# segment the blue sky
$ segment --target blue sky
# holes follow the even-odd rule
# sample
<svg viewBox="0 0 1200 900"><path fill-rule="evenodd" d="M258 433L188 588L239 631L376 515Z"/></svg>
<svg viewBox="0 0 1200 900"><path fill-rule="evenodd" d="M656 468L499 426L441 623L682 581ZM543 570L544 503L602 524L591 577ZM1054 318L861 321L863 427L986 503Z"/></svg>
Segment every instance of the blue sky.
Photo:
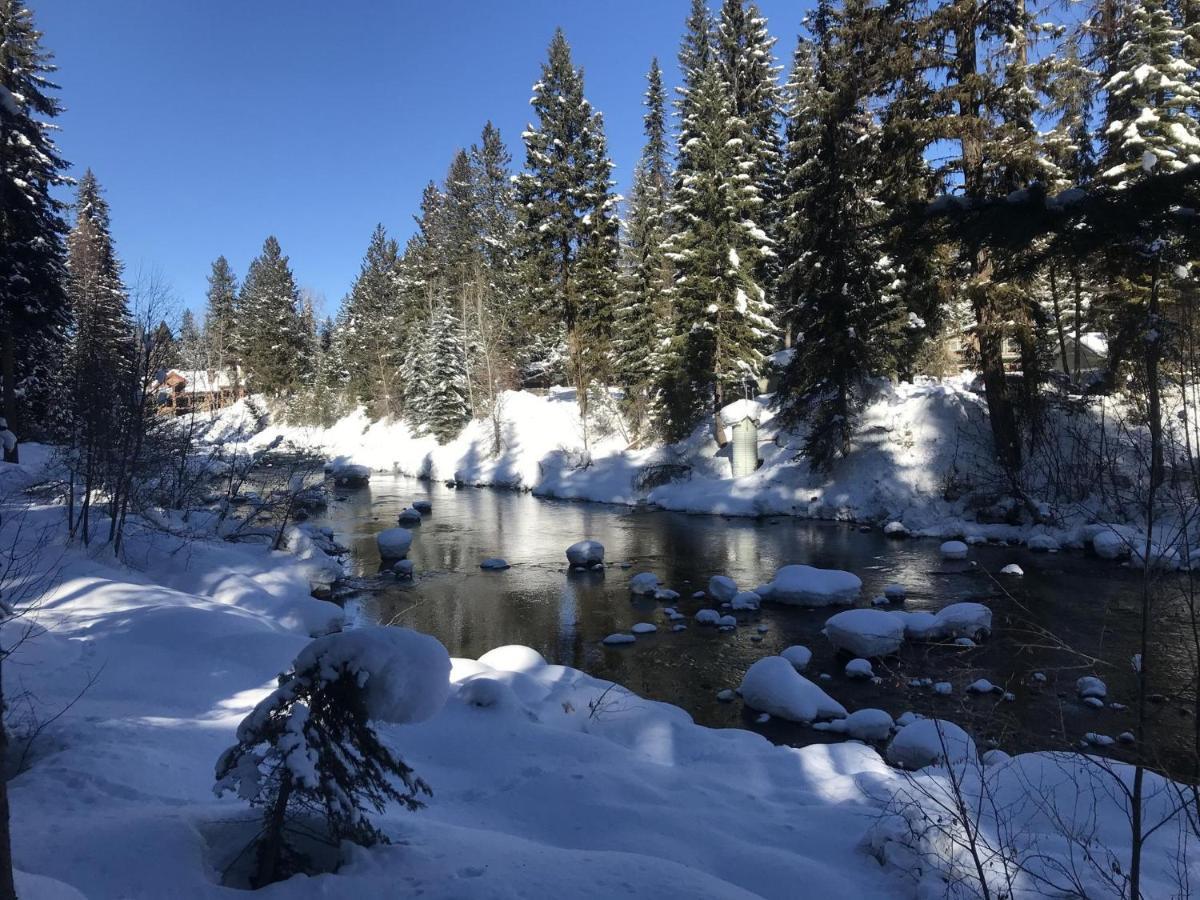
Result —
<svg viewBox="0 0 1200 900"><path fill-rule="evenodd" d="M225 253L240 279L268 233L277 234L300 284L325 295L327 311L333 313L356 273L372 228L380 220L402 241L413 231L412 217L426 181L442 178L456 148L472 144L489 117L498 125L518 167L525 159L519 136L530 115L529 96L554 27L561 25L585 74L588 98L604 114L619 187L624 193L640 148L644 73L657 53L673 86L677 79L675 58L688 0L324 0L30 0L38 23L61 70L61 148L77 174L90 165L108 193L118 251L131 275L141 268L158 270L172 286L181 304L200 310L211 260ZM759 0L777 38L781 62L789 59L806 1Z"/></svg>

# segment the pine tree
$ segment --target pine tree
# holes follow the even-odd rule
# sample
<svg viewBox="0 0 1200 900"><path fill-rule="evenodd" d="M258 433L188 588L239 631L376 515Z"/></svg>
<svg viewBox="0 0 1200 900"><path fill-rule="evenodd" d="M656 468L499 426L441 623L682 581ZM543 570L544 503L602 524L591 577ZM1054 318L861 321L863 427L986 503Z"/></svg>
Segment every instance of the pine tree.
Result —
<svg viewBox="0 0 1200 900"><path fill-rule="evenodd" d="M177 343L177 363L188 369L197 369L205 367L205 354L203 336L190 309L185 309L181 315L179 335Z"/></svg>
<svg viewBox="0 0 1200 900"><path fill-rule="evenodd" d="M1185 59L1185 31L1177 25L1171 9L1163 0L1144 0L1134 5L1122 26L1123 32L1112 73L1104 87L1109 97L1108 119L1105 123L1101 180L1121 188L1148 171L1173 172L1200 161L1200 124L1195 116L1200 99L1195 79L1197 72Z"/></svg>
<svg viewBox="0 0 1200 900"><path fill-rule="evenodd" d="M670 325L669 292L673 275L672 267L662 250L667 234L666 217L670 202L668 151L666 141L665 96L658 60L653 59L647 78L644 124L646 143L635 173L628 217L627 262L620 307L617 314L617 336L614 347L618 375L626 390L627 407L636 426L640 427L645 415L659 366L662 341L668 337Z"/></svg>
<svg viewBox="0 0 1200 900"><path fill-rule="evenodd" d="M755 181L744 176L755 162L747 156L747 126L733 114L728 87L715 61L710 61L690 98L691 112L682 128L678 172L671 215L676 230L667 241L666 254L675 266L675 325L668 350L670 361L662 376L664 428L671 436L684 436L702 415L714 413L730 398L752 391L767 348L776 336L765 287L756 280L764 258L774 252L769 238L754 220L763 205Z"/></svg>
<svg viewBox="0 0 1200 900"><path fill-rule="evenodd" d="M612 164L608 158L602 119L584 97L583 72L574 67L565 37L559 29L550 44L548 62L543 64L541 81L534 85L532 103L540 123L525 130L526 169L516 182L525 264L526 288L541 313L560 323L565 334L569 373L577 392L581 414L586 423L588 386L606 375L618 257L618 236L610 178Z"/></svg>
<svg viewBox="0 0 1200 900"><path fill-rule="evenodd" d="M63 204L53 196L53 190L71 182L64 174L67 167L55 144L53 119L62 111L50 80L56 69L26 3L16 0L0 0L0 141L4 160L0 168L0 382L0 405L10 428L19 435L48 417L49 396L66 344L70 308L65 294L64 237L67 231Z"/></svg>
<svg viewBox="0 0 1200 900"><path fill-rule="evenodd" d="M238 292L237 281L225 256L219 256L213 263L208 279L204 330L208 355L208 366L217 372L235 373L238 365L236 308Z"/></svg>
<svg viewBox="0 0 1200 900"><path fill-rule="evenodd" d="M239 299L237 313L239 347L251 391L277 396L285 393L298 385L312 361L303 358L306 342L306 332L299 314L299 296L291 270L276 238L272 235L265 240L261 254L251 262Z"/></svg>
<svg viewBox="0 0 1200 900"><path fill-rule="evenodd" d="M397 243L388 237L383 225L379 223L373 232L358 275L345 302L336 332L340 347L338 351L347 391L353 402L364 404L375 416L397 412L399 408L399 371L403 350L403 335L400 321L401 305L398 269L399 251Z"/></svg>
<svg viewBox="0 0 1200 900"><path fill-rule="evenodd" d="M441 444L453 439L470 419L467 397L468 376L458 319L447 302L441 302L434 310L427 332L428 351L424 356L425 378L423 423Z"/></svg>
<svg viewBox="0 0 1200 900"><path fill-rule="evenodd" d="M896 299L884 292L887 261L873 232L879 216L873 194L876 182L877 153L880 134L867 104L874 76L871 61L862 49L869 22L862 0L847 0L838 8L829 0L821 0L813 21L816 71L810 94L796 97L796 110L803 119L792 128L792 135L811 134L810 156L795 155L789 184L798 191L798 202L791 217L785 281L798 332L793 356L781 381L779 394L786 420L808 423L804 452L814 467L825 467L849 450L854 423L866 397L869 377L894 370L902 318Z"/></svg>

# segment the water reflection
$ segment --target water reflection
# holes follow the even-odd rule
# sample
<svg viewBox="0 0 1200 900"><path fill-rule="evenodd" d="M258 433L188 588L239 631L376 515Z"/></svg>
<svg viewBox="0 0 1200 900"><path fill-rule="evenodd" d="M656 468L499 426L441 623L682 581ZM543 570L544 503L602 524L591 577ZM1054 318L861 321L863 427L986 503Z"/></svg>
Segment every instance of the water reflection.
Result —
<svg viewBox="0 0 1200 900"><path fill-rule="evenodd" d="M745 520L536 499L528 495L487 489L454 489L406 478L375 477L368 489L340 492L326 520L352 550L357 574L374 575L380 571L374 533L395 524L397 512L418 498L432 502L433 512L417 530L410 556L418 573L412 585L381 578L382 587L367 604L371 615L432 633L455 655L475 657L501 644L518 643L534 647L550 660L618 681L644 695L680 704L704 725L749 727L740 704L717 703L715 691L736 685L752 661L799 642L815 652L809 674L830 673L825 689L851 709L872 706L897 714L910 709L954 718L1009 749L1063 745L1092 730L1115 736L1133 725L1131 712L1086 709L1074 696L1075 678L1095 672L1109 682L1110 699L1132 703L1133 679L1128 661L1135 649L1140 582L1136 574L1111 563L1068 554L1030 554L1022 548L975 546L968 562L943 561L936 541L896 541L846 525L788 519ZM851 680L819 631L831 611L770 607L731 634L694 626L672 634L654 601L630 601L628 578L649 569L682 595L676 605L689 616L705 603L690 597L714 574L731 575L743 589L765 582L780 565L798 562L851 570L863 578L865 599L896 581L908 587L907 609L937 609L957 600L977 599L993 607L996 635L979 649L908 644L898 657L876 666L882 684ZM1174 760L1191 760L1192 722L1181 713L1182 698L1172 696L1172 673L1192 671L1182 629L1174 630L1162 618L1157 689L1167 697L1155 713L1155 743ZM604 543L608 565L604 572L567 573L564 549L584 537ZM776 721L757 729L776 740L804 744L830 737ZM606 647L601 639L638 622L654 622L660 631L625 647ZM1016 702L964 695L965 684L981 676L1016 692ZM1032 627L1043 628L1080 652L1106 661L1095 665L1034 638ZM908 685L914 677L952 681L956 690L947 698ZM1027 575L1002 582L1011 600L989 575L1011 561L1020 564ZM497 573L478 569L482 558L504 556L514 567ZM1043 688L1030 683L1035 670L1049 676Z"/></svg>

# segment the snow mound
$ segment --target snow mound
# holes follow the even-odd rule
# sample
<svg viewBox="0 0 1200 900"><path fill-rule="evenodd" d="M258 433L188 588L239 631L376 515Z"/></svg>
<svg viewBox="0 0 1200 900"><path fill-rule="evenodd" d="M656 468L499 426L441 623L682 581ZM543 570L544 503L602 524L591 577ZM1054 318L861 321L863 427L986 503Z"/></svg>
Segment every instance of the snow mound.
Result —
<svg viewBox="0 0 1200 900"><path fill-rule="evenodd" d="M722 422L727 426L731 427L747 419L749 419L758 425L763 415L763 407L761 403L750 399L742 399L727 405L721 409L719 414Z"/></svg>
<svg viewBox="0 0 1200 900"><path fill-rule="evenodd" d="M635 623L631 628L631 631L635 634L647 634L657 632L657 626L651 623Z"/></svg>
<svg viewBox="0 0 1200 900"><path fill-rule="evenodd" d="M993 615L988 607L976 602L960 602L948 606L939 611L935 616L937 631L944 637L956 638L965 637L973 640L990 636Z"/></svg>
<svg viewBox="0 0 1200 900"><path fill-rule="evenodd" d="M743 591L737 593L730 602L732 609L736 611L748 611L759 610L761 603L761 597L756 593L752 591Z"/></svg>
<svg viewBox="0 0 1200 900"><path fill-rule="evenodd" d="M731 602L738 592L737 584L732 578L722 575L711 576L708 585L708 593L716 602Z"/></svg>
<svg viewBox="0 0 1200 900"><path fill-rule="evenodd" d="M480 564L480 569L491 570L504 570L512 567L504 558L485 558Z"/></svg>
<svg viewBox="0 0 1200 900"><path fill-rule="evenodd" d="M1036 552L1057 552L1060 548L1059 542L1052 536L1045 534L1033 534L1027 540L1027 546L1029 550Z"/></svg>
<svg viewBox="0 0 1200 900"><path fill-rule="evenodd" d="M1129 542L1115 530L1100 530L1092 538L1092 547L1097 556L1106 559L1114 560L1123 558L1129 555L1131 550Z"/></svg>
<svg viewBox="0 0 1200 900"><path fill-rule="evenodd" d="M858 577L847 571L811 567L807 565L787 565L778 570L772 582L756 589L756 593L770 601L785 604L816 607L849 603L856 599L861 593L862 583Z"/></svg>
<svg viewBox="0 0 1200 900"><path fill-rule="evenodd" d="M847 711L820 688L798 673L789 661L778 656L759 659L748 670L738 690L749 707L790 721L809 722L823 718L844 718Z"/></svg>
<svg viewBox="0 0 1200 900"><path fill-rule="evenodd" d="M893 583L885 586L883 590L883 596L889 600L895 602L900 602L905 600L907 596L907 591L904 585L897 583Z"/></svg>
<svg viewBox="0 0 1200 900"><path fill-rule="evenodd" d="M866 708L850 713L846 718L829 722L818 722L813 724L814 730L845 734L854 739L864 741L881 741L889 738L895 726L892 718L885 710Z"/></svg>
<svg viewBox="0 0 1200 900"><path fill-rule="evenodd" d="M391 571L399 578L412 579L414 572L414 564L412 560L404 559L398 561L391 567Z"/></svg>
<svg viewBox="0 0 1200 900"><path fill-rule="evenodd" d="M695 615L695 621L701 625L717 625L721 619L721 615L717 610L711 609L701 609Z"/></svg>
<svg viewBox="0 0 1200 900"><path fill-rule="evenodd" d="M586 540L575 543L566 549L566 556L571 567L588 567L603 563L605 549L603 545L597 541Z"/></svg>
<svg viewBox="0 0 1200 900"><path fill-rule="evenodd" d="M909 535L909 530L901 521L890 521L884 526L883 531L884 534L891 537L905 537Z"/></svg>
<svg viewBox="0 0 1200 900"><path fill-rule="evenodd" d="M651 572L644 572L633 576L630 580L629 585L629 589L632 594L639 595L651 595L656 593L659 587L660 583L658 576Z"/></svg>
<svg viewBox="0 0 1200 900"><path fill-rule="evenodd" d="M508 672L530 672L547 667L547 662L543 656L535 650L529 647L521 645L504 645L488 652L479 657L478 663L494 670Z"/></svg>
<svg viewBox="0 0 1200 900"><path fill-rule="evenodd" d="M812 657L812 653L807 647L800 645L791 645L781 652L780 656L788 661L798 671L802 671L810 664Z"/></svg>
<svg viewBox="0 0 1200 900"><path fill-rule="evenodd" d="M369 484L371 472L370 468L364 465L348 463L337 463L331 467L331 472L335 485L341 487L360 487Z"/></svg>
<svg viewBox="0 0 1200 900"><path fill-rule="evenodd" d="M1023 569L1017 564L1011 563L1006 565L1000 570L1000 574L1015 576L1023 576L1024 574Z"/></svg>
<svg viewBox="0 0 1200 900"><path fill-rule="evenodd" d="M963 729L949 721L937 719L921 719L904 726L887 746L886 758L895 765L912 770L947 762L953 764L973 760L976 755L975 743Z"/></svg>
<svg viewBox="0 0 1200 900"><path fill-rule="evenodd" d="M431 718L442 708L449 693L450 659L444 646L433 637L405 628L386 626L369 626L336 633L315 639L297 655L293 664L296 672L315 667L323 680L332 682L345 675L355 678L364 689L366 710L371 719L394 723L420 722Z"/></svg>
<svg viewBox="0 0 1200 900"><path fill-rule="evenodd" d="M951 540L943 543L940 548L940 552L943 558L950 560L962 560L966 558L968 553L968 547L966 543L956 540Z"/></svg>
<svg viewBox="0 0 1200 900"><path fill-rule="evenodd" d="M966 689L967 693L986 694L1000 692L1002 689L995 685L989 680L985 678L980 678L968 685Z"/></svg>
<svg viewBox="0 0 1200 900"><path fill-rule="evenodd" d="M416 500L411 503L411 507L423 515L429 515L432 511L432 503L428 500Z"/></svg>
<svg viewBox="0 0 1200 900"><path fill-rule="evenodd" d="M634 635L625 633L613 633L604 638L602 644L613 646L624 645L634 643L636 639Z"/></svg>
<svg viewBox="0 0 1200 900"><path fill-rule="evenodd" d="M888 614L896 617L898 621L902 622L906 639L919 641L935 639L939 634L939 625L935 614L928 611L921 610L912 612L894 611Z"/></svg>
<svg viewBox="0 0 1200 900"><path fill-rule="evenodd" d="M861 658L856 658L849 661L846 665L844 671L847 677L855 679L868 679L874 677L873 668L869 660Z"/></svg>
<svg viewBox="0 0 1200 900"><path fill-rule="evenodd" d="M407 507L400 512L398 516L398 524L403 525L419 525L422 520L422 516L420 512L413 507Z"/></svg>
<svg viewBox="0 0 1200 900"><path fill-rule="evenodd" d="M822 632L835 648L866 658L876 658L896 653L904 643L905 630L903 622L891 613L875 609L853 609L836 614L827 620Z"/></svg>
<svg viewBox="0 0 1200 900"><path fill-rule="evenodd" d="M1107 687L1104 681L1095 676L1083 676L1077 680L1076 687L1078 696L1083 699L1096 698L1103 700L1107 695Z"/></svg>
<svg viewBox="0 0 1200 900"><path fill-rule="evenodd" d="M411 531L404 528L396 527L383 530L376 535L377 544L380 556L386 559L400 559L406 556L413 540L413 535Z"/></svg>

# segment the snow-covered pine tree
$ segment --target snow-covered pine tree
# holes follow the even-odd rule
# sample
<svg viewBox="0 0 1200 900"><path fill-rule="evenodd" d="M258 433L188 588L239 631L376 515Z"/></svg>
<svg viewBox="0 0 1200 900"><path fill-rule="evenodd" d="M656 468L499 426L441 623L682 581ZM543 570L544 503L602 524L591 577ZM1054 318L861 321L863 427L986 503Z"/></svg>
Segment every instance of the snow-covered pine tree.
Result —
<svg viewBox="0 0 1200 900"><path fill-rule="evenodd" d="M346 390L352 403L362 403L373 416L389 415L400 410L398 380L404 342L400 319L401 305L398 269L399 249L394 239L389 238L383 225L379 223L374 229L357 277L343 305L336 331L339 348L337 353Z"/></svg>
<svg viewBox="0 0 1200 900"><path fill-rule="evenodd" d="M647 76L644 124L646 142L635 173L628 212L625 271L616 323L614 354L616 372L626 391L626 408L635 431L644 426L661 358L661 343L669 338L670 326L669 292L673 278L673 267L665 255L663 246L667 236L666 216L670 205L670 176L666 136L665 95L659 63L654 58Z"/></svg>
<svg viewBox="0 0 1200 900"><path fill-rule="evenodd" d="M863 50L867 14L863 0L846 0L842 5L822 0L812 21L816 68L811 99L798 98L796 109L805 119L792 128L792 135L809 131L815 140L811 157L795 156L789 185L797 190L799 202L793 212L785 280L797 329L795 352L780 382L779 397L785 421L807 423L808 429L803 452L814 467L826 467L849 450L854 423L865 398L869 377L893 370L904 317L897 301L884 292L885 261L873 229L880 216L872 194L876 187L877 152L879 131L867 103L871 86L870 62Z"/></svg>
<svg viewBox="0 0 1200 900"><path fill-rule="evenodd" d="M196 369L205 367L206 356L203 336L196 322L195 316L190 309L185 309L181 315L176 358L179 365L188 369Z"/></svg>
<svg viewBox="0 0 1200 900"><path fill-rule="evenodd" d="M238 362L236 339L237 332L236 311L238 285L232 270L225 256L219 256L213 263L208 279L204 330L208 355L207 366L218 372L224 372L232 376L236 373Z"/></svg>
<svg viewBox="0 0 1200 900"><path fill-rule="evenodd" d="M52 191L71 182L64 173L67 167L55 144L53 120L61 111L52 77L56 70L27 4L21 0L0 0L0 143L4 160L0 168L0 408L11 429L21 437L46 427L53 388L59 381L70 316L65 290L64 207Z"/></svg>
<svg viewBox="0 0 1200 900"><path fill-rule="evenodd" d="M112 244L109 209L93 173L88 169L80 180L75 209L76 219L67 240L68 260L67 290L73 319L69 351L69 423L63 438L70 448L68 466L82 489L82 504L77 525L71 509L72 529L87 544L91 538L91 500L120 461L123 420L131 387L134 358L134 327L121 274L122 268ZM69 492L74 503L74 484Z"/></svg>
<svg viewBox="0 0 1200 900"><path fill-rule="evenodd" d="M524 265L525 289L547 324L559 323L564 332L570 379L577 391L581 414L586 423L588 386L606 375L619 252L615 206L617 199L611 192L611 163L607 155L602 118L584 98L583 72L573 65L569 45L560 29L552 39L540 82L535 83L531 100L539 125L529 125L523 136L526 148L526 168L516 182Z"/></svg>
<svg viewBox="0 0 1200 900"><path fill-rule="evenodd" d="M1104 87L1109 99L1102 146L1101 181L1120 188L1148 172L1170 172L1200 162L1200 125L1195 114L1200 101L1194 68L1185 58L1185 31L1176 20L1172 7L1162 0L1141 0L1132 7L1121 25L1122 33L1112 73Z"/></svg>
<svg viewBox="0 0 1200 900"><path fill-rule="evenodd" d="M278 396L297 386L311 361L302 358L307 339L299 313L299 297L292 272L276 238L270 235L264 243L261 254L251 262L239 299L237 311L238 343L250 390Z"/></svg>
<svg viewBox="0 0 1200 900"><path fill-rule="evenodd" d="M691 113L690 96L696 89L703 73L715 54L715 25L707 0L691 0L691 5L685 23L685 29L677 58L683 84L676 88L677 97L675 106L681 129Z"/></svg>
<svg viewBox="0 0 1200 900"><path fill-rule="evenodd" d="M442 301L434 309L426 334L427 348L423 361L424 397L423 422L440 443L445 443L455 438L470 419L467 397L468 378L459 320L448 302Z"/></svg>
<svg viewBox="0 0 1200 900"><path fill-rule="evenodd" d="M673 437L684 437L704 415L712 415L731 399L755 391L758 373L776 334L765 287L757 280L764 257L774 253L770 239L754 220L763 207L755 180L747 175L756 163L747 154L747 126L733 114L728 86L716 61L710 61L689 99L690 113L681 131L678 171L671 214L674 231L666 242L666 255L675 267L674 326L668 350L669 360L662 376L664 430ZM718 439L724 435L717 423Z"/></svg>

